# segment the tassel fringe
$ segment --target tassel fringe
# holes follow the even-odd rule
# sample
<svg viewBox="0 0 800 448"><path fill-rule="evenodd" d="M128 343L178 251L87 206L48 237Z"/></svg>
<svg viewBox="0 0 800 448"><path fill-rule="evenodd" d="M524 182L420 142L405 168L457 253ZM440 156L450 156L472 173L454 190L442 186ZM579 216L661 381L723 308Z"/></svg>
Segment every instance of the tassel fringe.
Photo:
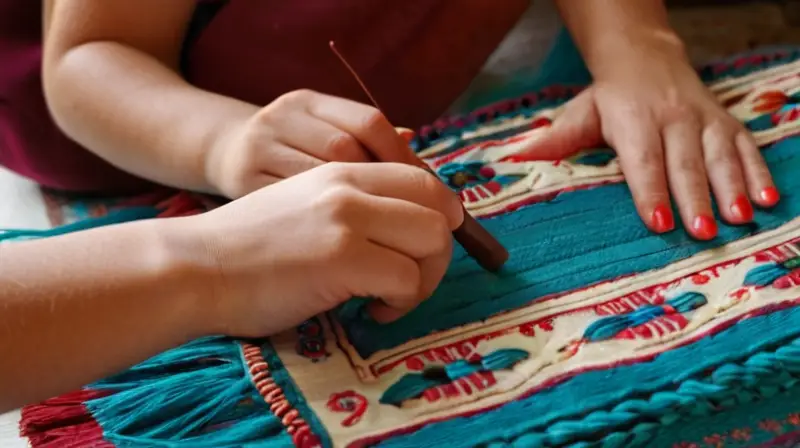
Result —
<svg viewBox="0 0 800 448"><path fill-rule="evenodd" d="M254 444L266 448L295 446L281 420L273 414L254 386L249 370L243 358L240 343L229 338L205 338L163 353L117 376L93 385L89 389L24 408L21 433L28 438L33 448L68 447L176 447L196 448L239 447Z"/></svg>
<svg viewBox="0 0 800 448"><path fill-rule="evenodd" d="M46 448L79 448L86 447L109 448L114 446L104 440L102 429L90 413L84 403L90 400L105 396L106 392L86 389L56 398L51 399L37 405L28 406L23 409L20 424L21 435L28 438L31 446Z"/></svg>

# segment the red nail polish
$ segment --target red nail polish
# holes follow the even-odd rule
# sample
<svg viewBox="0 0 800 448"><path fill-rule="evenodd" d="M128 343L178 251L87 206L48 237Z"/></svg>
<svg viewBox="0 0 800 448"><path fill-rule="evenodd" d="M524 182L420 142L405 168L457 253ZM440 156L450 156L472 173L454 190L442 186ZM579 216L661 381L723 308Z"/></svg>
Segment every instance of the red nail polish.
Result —
<svg viewBox="0 0 800 448"><path fill-rule="evenodd" d="M717 234L717 226L716 222L712 217L706 216L697 216L692 223L692 229L695 237L701 240L709 240L714 238Z"/></svg>
<svg viewBox="0 0 800 448"><path fill-rule="evenodd" d="M737 222L743 223L752 221L754 213L753 208L750 202L744 194L740 194L733 203L730 208L731 212L734 216Z"/></svg>
<svg viewBox="0 0 800 448"><path fill-rule="evenodd" d="M763 205L769 206L773 206L777 204L780 199L780 194L775 187L768 187L761 191L760 196Z"/></svg>
<svg viewBox="0 0 800 448"><path fill-rule="evenodd" d="M652 214L651 225L653 230L658 233L665 233L674 229L674 218L671 209L665 205L661 204L661 205L656 206Z"/></svg>

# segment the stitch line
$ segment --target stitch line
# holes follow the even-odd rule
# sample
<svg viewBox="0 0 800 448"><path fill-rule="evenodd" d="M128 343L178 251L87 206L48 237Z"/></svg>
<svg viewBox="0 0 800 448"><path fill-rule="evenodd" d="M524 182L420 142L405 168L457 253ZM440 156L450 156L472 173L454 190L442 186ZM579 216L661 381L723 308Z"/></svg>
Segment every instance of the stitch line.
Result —
<svg viewBox="0 0 800 448"><path fill-rule="evenodd" d="M313 433L308 423L300 416L299 411L291 406L280 387L274 380L270 373L270 367L263 356L260 347L246 342L240 342L242 353L253 383L261 396L270 407L271 412L278 418L291 436L294 444L299 448L311 448L321 446L319 438Z"/></svg>

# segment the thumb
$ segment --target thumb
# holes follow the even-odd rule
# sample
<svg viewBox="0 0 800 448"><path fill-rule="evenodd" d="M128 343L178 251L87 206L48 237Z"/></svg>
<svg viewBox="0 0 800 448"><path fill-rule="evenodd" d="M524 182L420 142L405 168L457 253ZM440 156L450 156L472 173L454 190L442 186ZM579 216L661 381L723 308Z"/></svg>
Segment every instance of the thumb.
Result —
<svg viewBox="0 0 800 448"><path fill-rule="evenodd" d="M553 124L530 141L516 156L522 157L526 160L555 160L564 158L583 150L603 143L600 119L594 100L593 89L589 88L584 91L565 105L562 113L554 119Z"/></svg>

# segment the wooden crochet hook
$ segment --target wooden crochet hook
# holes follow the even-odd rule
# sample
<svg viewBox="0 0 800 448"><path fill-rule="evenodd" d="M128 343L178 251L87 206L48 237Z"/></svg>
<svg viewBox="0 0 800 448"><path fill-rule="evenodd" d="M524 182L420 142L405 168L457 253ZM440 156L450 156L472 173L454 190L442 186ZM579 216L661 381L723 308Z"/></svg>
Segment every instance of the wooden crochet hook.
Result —
<svg viewBox="0 0 800 448"><path fill-rule="evenodd" d="M453 231L454 238L481 267L490 272L496 272L505 264L509 257L507 249L473 217L472 217L464 207L463 212L464 220L461 226ZM372 103L378 110L382 110L357 73L336 48L335 43L330 40L329 47L355 79ZM415 158L417 166L424 169L439 178L427 164L418 158Z"/></svg>

